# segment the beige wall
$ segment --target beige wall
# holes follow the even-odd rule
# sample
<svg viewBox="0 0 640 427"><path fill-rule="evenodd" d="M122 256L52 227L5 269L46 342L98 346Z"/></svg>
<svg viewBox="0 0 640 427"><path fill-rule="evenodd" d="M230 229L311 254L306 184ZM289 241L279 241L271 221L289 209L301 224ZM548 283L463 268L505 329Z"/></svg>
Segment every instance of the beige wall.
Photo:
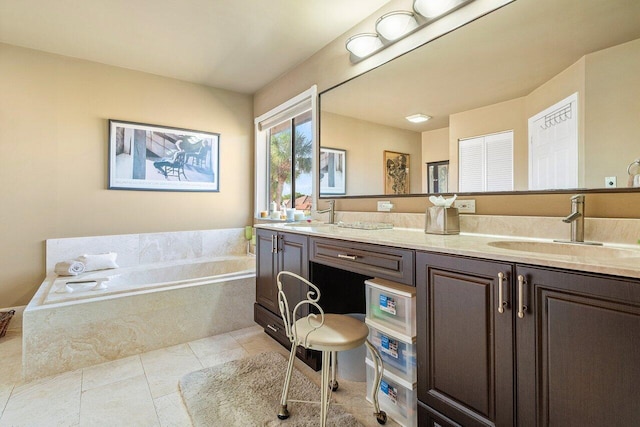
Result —
<svg viewBox="0 0 640 427"><path fill-rule="evenodd" d="M587 123L585 131L587 140L586 148L586 169L591 180L586 182L587 187L603 186L605 177L616 176L618 187L626 187L628 178L627 167L631 161L640 157L640 95L640 39L639 39L586 56L586 105ZM615 150L610 149L615 142Z"/></svg>
<svg viewBox="0 0 640 427"><path fill-rule="evenodd" d="M44 241L49 238L238 227L251 223L253 183L253 99L249 96L143 73L0 44L0 145L3 159L0 175L1 200L0 221L2 244L0 248L0 308L26 304L44 278ZM108 118L171 126L220 133L220 193L210 193L129 191L107 190Z"/></svg>
<svg viewBox="0 0 640 427"><path fill-rule="evenodd" d="M347 191L349 195L368 194L374 191L378 194L384 194L384 181L383 152L387 150L410 154L410 190L416 192L421 188L421 170L420 166L421 154L420 133L404 130L330 113L323 113L321 127L321 133L324 147L347 150L346 157L347 175L346 179ZM360 172L367 170L366 175ZM377 166L372 169L371 164Z"/></svg>

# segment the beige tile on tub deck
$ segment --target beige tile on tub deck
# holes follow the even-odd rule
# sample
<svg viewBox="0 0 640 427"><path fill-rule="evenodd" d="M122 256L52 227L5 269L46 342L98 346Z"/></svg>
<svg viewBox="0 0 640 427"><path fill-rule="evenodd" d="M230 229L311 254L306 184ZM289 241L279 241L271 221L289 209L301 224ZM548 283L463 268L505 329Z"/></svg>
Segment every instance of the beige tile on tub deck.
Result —
<svg viewBox="0 0 640 427"><path fill-rule="evenodd" d="M161 427L186 427L192 425L191 421L181 396L179 392L176 392L154 399L156 411Z"/></svg>
<svg viewBox="0 0 640 427"><path fill-rule="evenodd" d="M115 382L141 375L145 375L139 355L136 355L88 367L83 369L82 390L84 391Z"/></svg>
<svg viewBox="0 0 640 427"><path fill-rule="evenodd" d="M150 388L153 398L155 398L178 391L178 380L184 375L191 372L202 369L202 365L187 343L178 345L148 352L140 355L143 366Z"/></svg>
<svg viewBox="0 0 640 427"><path fill-rule="evenodd" d="M81 370L77 370L51 377L44 378L30 383L19 385L14 388L0 420L0 426L26 426L30 427L37 426L75 426L79 425L80 409L80 401L82 374Z"/></svg>
<svg viewBox="0 0 640 427"><path fill-rule="evenodd" d="M153 400L145 376L141 375L87 390L82 393L80 416L80 426L89 426L93 427L102 426L108 427L115 426L156 426L160 425Z"/></svg>

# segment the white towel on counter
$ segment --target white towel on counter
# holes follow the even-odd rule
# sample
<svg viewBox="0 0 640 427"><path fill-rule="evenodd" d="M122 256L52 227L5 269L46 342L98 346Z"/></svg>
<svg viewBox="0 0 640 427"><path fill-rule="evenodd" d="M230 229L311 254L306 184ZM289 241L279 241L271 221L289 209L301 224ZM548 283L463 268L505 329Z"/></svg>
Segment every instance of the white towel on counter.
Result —
<svg viewBox="0 0 640 427"><path fill-rule="evenodd" d="M85 266L82 262L75 260L66 261L58 262L55 266L54 271L57 275L64 276L74 276L79 274L85 271Z"/></svg>

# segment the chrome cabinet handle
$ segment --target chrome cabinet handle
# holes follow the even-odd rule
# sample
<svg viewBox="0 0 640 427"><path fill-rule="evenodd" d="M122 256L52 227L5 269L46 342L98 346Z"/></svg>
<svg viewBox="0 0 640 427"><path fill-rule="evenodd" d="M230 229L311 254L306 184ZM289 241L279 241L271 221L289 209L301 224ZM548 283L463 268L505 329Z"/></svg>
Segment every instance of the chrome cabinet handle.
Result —
<svg viewBox="0 0 640 427"><path fill-rule="evenodd" d="M276 235L272 235L271 237L272 249L272 253L277 253L277 239L276 241L277 236Z"/></svg>
<svg viewBox="0 0 640 427"><path fill-rule="evenodd" d="M498 276L498 296L499 302L498 309L498 313L502 314L504 313L504 309L508 304L508 302L504 300L503 290L504 280L506 277L504 273L499 271Z"/></svg>
<svg viewBox="0 0 640 427"><path fill-rule="evenodd" d="M524 304L524 285L526 281L524 276L522 275L518 275L518 300L519 298L518 306L518 310L517 314L519 318L524 318L524 313L527 309L527 308Z"/></svg>
<svg viewBox="0 0 640 427"><path fill-rule="evenodd" d="M356 260L357 258L358 257L354 255L342 254L338 254L337 257L343 259Z"/></svg>
<svg viewBox="0 0 640 427"><path fill-rule="evenodd" d="M266 327L274 332L278 332L278 328L275 327L269 324L268 323Z"/></svg>

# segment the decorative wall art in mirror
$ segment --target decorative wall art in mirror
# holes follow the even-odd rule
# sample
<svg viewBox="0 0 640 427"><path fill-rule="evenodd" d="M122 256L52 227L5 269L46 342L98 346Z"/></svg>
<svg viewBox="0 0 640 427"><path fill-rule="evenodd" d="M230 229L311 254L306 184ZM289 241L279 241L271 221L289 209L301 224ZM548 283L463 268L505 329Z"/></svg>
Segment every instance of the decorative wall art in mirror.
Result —
<svg viewBox="0 0 640 427"><path fill-rule="evenodd" d="M320 166L319 170L320 176L320 195L344 195L346 192L346 151L324 147L320 149Z"/></svg>
<svg viewBox="0 0 640 427"><path fill-rule="evenodd" d="M640 0L515 0L499 9L370 71L320 94L320 145L349 151L351 160L346 179L350 184L345 196L377 196L386 194L384 172L376 163L385 150L410 155L408 178L411 194L431 193L427 163L448 161L447 192L460 192L460 141L512 132L511 153L493 156L503 162L510 156L512 162L499 173L511 174L501 178L495 166L487 163L491 176L497 177L489 187L464 192L488 192L599 189L640 185L627 169L640 153ZM432 116L431 120L417 125L404 118L418 113ZM530 157L532 137L536 144Z"/></svg>
<svg viewBox="0 0 640 427"><path fill-rule="evenodd" d="M410 180L409 176L410 154L390 151L384 151L383 166L385 177L385 194L410 194Z"/></svg>
<svg viewBox="0 0 640 427"><path fill-rule="evenodd" d="M172 191L219 191L219 134L185 129L121 121L109 120L109 189Z"/></svg>

